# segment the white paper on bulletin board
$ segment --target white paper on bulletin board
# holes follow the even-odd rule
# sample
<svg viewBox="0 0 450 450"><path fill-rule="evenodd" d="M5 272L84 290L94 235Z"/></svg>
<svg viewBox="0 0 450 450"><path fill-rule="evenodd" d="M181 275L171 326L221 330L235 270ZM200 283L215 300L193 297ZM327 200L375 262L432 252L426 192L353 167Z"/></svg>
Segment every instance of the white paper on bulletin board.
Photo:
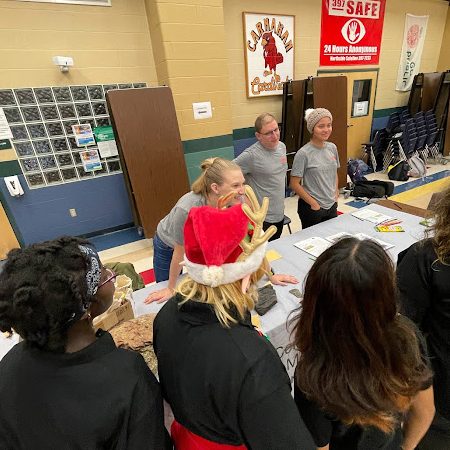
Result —
<svg viewBox="0 0 450 450"><path fill-rule="evenodd" d="M97 143L101 158L105 158L118 155L118 151L116 142L115 140L111 140L109 141L99 142Z"/></svg>
<svg viewBox="0 0 450 450"><path fill-rule="evenodd" d="M11 130L7 121L6 117L2 108L0 108L0 139L12 139L13 137Z"/></svg>

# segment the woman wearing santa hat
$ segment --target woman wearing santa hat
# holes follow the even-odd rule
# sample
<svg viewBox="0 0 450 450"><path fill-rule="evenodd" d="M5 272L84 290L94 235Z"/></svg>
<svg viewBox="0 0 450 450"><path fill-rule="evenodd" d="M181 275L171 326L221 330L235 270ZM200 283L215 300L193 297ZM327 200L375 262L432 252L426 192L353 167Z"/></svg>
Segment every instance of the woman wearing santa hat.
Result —
<svg viewBox="0 0 450 450"><path fill-rule="evenodd" d="M156 301L159 303L167 300L172 296L180 271L180 264L183 260L184 248L183 228L189 212L191 208L205 205L216 207L219 197L227 194L231 191L235 191L235 196L230 200L230 205L234 205L244 201L245 193L244 185L245 181L241 168L234 162L217 157L204 160L201 165L202 174L192 185L192 190L180 198L169 214L159 222L153 242L154 251L153 262L155 277L157 282L168 280L168 287L153 292L146 298L145 303ZM274 284L298 283L298 281L291 275L278 274L270 276L270 281Z"/></svg>
<svg viewBox="0 0 450 450"><path fill-rule="evenodd" d="M337 170L340 166L337 148L335 144L327 141L332 131L332 115L326 108L306 109L305 116L308 130L311 134L310 142L299 149L295 156L290 177L290 188L299 196L298 205L298 212L303 229L337 216L338 183Z"/></svg>
<svg viewBox="0 0 450 450"><path fill-rule="evenodd" d="M204 206L191 209L184 228L185 262L188 274L177 287L176 293L159 312L154 323L154 347L158 360L158 371L164 396L171 406L175 419L171 427L172 437L177 450L278 450L315 449L315 445L301 418L291 395L290 379L275 349L263 334L255 330L250 319L250 310L254 308L255 286L264 273L263 260L267 241L277 230L273 225L262 235L262 226L268 206L268 198L264 199L261 209L252 190L247 185L246 189L254 210L244 203L225 209ZM253 233L248 234L248 221L254 224Z"/></svg>

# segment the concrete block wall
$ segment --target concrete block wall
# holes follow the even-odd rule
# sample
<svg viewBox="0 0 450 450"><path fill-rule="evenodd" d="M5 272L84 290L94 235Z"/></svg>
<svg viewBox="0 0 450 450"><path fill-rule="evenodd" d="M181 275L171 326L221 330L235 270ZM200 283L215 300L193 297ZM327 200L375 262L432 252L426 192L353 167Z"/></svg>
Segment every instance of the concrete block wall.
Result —
<svg viewBox="0 0 450 450"><path fill-rule="evenodd" d="M2 0L0 4L0 89L8 88L86 84L100 84L134 82L146 82L150 87L158 84L144 0L113 0L111 7L90 6ZM122 175L118 174L100 178L33 190L28 189L23 177L21 177L26 196L16 199L4 191L0 198L11 225L20 243L24 244L65 234L86 234L110 228L125 226L132 221L130 208ZM0 150L0 177L21 173L14 150ZM52 62L52 56L69 56L74 58L74 65L67 74L63 74ZM68 213L70 205L77 205L77 218L70 218ZM5 186L1 178L1 185Z"/></svg>
<svg viewBox="0 0 450 450"><path fill-rule="evenodd" d="M226 48L226 36L224 28L222 0L191 0L187 1L145 0L152 39L154 43L154 54L159 84L166 84L172 88L182 141L187 141L215 136L229 135L232 131L230 99L228 93L228 72ZM211 119L194 120L192 103L210 101L213 109L213 115Z"/></svg>
<svg viewBox="0 0 450 450"><path fill-rule="evenodd" d="M157 79L148 24L145 11L144 0L114 0L111 7L74 5L3 0L0 4L1 27L0 32L0 88L68 85L73 84L117 83L135 81L145 81L150 85L157 85ZM68 74L63 74L52 63L52 56L71 56L74 60L74 66Z"/></svg>
<svg viewBox="0 0 450 450"><path fill-rule="evenodd" d="M252 126L257 115L265 111L271 112L280 122L282 103L281 96L248 99L246 95L242 11L253 11L295 15L295 79L301 79L316 75L318 69L325 70L329 67L319 67L319 55L321 27L321 12L322 0L311 0L307 1L285 0L278 2L275 9L271 0L260 0L257 8L231 0L223 0L224 8L225 28L227 35L227 49L229 73L229 88L231 101L233 130ZM409 93L395 92L395 86L403 37L406 13L430 16L420 69L422 73L437 71L449 3L439 0L387 0L386 7L379 68L380 68L375 109L381 110L404 106L408 103ZM373 68L378 66L351 66L346 69L362 69ZM450 35L446 39L446 45L442 45L442 49L448 48ZM339 69L338 66L329 69Z"/></svg>

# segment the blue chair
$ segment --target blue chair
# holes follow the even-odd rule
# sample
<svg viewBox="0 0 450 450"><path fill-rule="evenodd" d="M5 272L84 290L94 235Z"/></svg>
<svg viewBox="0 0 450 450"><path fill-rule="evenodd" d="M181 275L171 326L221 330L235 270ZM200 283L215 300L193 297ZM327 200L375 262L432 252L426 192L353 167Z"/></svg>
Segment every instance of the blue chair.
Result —
<svg viewBox="0 0 450 450"><path fill-rule="evenodd" d="M291 221L291 220L288 216L284 215L283 227L284 226L288 225L287 226L290 233L291 235L292 233L290 225Z"/></svg>

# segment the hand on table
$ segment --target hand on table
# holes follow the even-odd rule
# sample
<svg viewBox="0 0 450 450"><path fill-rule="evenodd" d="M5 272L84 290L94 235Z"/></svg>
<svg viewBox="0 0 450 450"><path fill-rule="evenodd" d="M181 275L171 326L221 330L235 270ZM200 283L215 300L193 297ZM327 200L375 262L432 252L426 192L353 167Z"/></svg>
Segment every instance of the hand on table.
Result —
<svg viewBox="0 0 450 450"><path fill-rule="evenodd" d="M284 274L276 274L269 277L269 279L273 285L278 285L285 286L288 284L286 283L294 284L298 284L298 280L293 276Z"/></svg>
<svg viewBox="0 0 450 450"><path fill-rule="evenodd" d="M165 302L173 296L173 289L165 288L153 292L145 299L144 303L147 304L151 303L155 301L159 303Z"/></svg>

